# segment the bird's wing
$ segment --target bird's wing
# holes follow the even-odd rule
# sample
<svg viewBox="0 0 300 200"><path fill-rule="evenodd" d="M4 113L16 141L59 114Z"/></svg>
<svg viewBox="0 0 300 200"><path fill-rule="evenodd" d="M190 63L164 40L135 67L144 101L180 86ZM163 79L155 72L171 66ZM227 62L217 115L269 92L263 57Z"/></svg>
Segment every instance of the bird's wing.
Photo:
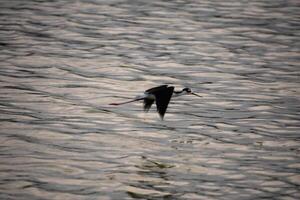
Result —
<svg viewBox="0 0 300 200"><path fill-rule="evenodd" d="M174 87L167 87L164 89L162 89L155 92L154 94L156 98L156 102L157 110L161 118L162 119L163 119L169 103L173 93L174 89Z"/></svg>
<svg viewBox="0 0 300 200"><path fill-rule="evenodd" d="M149 89L144 92L146 93L150 93L150 94L155 92L158 91L163 90L161 89L165 89L169 86L167 85L159 85L161 86L154 87Z"/></svg>
<svg viewBox="0 0 300 200"><path fill-rule="evenodd" d="M154 99L149 99L145 98L144 101L144 111L147 112L148 112L154 102Z"/></svg>

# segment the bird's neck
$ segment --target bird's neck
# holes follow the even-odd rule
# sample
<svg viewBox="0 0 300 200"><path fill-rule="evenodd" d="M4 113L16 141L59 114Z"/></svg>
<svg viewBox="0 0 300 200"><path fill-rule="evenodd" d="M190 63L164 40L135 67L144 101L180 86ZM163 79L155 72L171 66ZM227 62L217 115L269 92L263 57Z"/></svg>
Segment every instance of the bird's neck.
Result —
<svg viewBox="0 0 300 200"><path fill-rule="evenodd" d="M172 96L175 97L181 96L187 94L187 92L185 91L174 91Z"/></svg>

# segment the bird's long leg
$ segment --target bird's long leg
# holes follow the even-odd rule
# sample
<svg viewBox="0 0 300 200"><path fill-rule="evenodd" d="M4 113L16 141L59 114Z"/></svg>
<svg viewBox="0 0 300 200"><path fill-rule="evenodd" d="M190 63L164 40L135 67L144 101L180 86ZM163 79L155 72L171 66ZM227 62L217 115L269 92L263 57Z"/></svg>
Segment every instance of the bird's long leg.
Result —
<svg viewBox="0 0 300 200"><path fill-rule="evenodd" d="M115 106L125 104L137 101L144 99L145 98L137 98L129 101L117 103L111 103L108 105L117 105Z"/></svg>

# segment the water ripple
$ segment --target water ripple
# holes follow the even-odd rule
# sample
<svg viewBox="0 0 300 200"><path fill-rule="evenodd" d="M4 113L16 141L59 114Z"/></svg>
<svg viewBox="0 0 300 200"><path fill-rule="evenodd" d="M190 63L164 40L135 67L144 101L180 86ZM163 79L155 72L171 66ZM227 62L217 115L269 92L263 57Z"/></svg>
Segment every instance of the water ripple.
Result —
<svg viewBox="0 0 300 200"><path fill-rule="evenodd" d="M250 199L299 199L299 168L299 123L300 119L299 22L300 4L296 1L205 1L117 1L5 1L1 2L0 39L0 123L0 199L7 199ZM142 105L138 102L118 107L109 106L109 103L134 97L149 88L161 84L172 84L177 88L190 87L203 98L183 96L173 100L170 104L164 121L160 121L154 107L148 114L143 113Z"/></svg>

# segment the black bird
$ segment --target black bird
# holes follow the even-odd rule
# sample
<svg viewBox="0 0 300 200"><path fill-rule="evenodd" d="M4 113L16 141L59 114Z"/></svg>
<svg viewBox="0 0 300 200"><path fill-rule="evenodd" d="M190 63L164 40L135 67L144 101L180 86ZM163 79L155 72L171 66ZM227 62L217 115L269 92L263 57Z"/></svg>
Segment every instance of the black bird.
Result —
<svg viewBox="0 0 300 200"><path fill-rule="evenodd" d="M134 99L129 101L118 103L112 103L109 105L120 105L129 103L141 100L144 100L144 112L148 112L155 100L156 103L157 109L157 111L163 121L163 119L169 103L172 96L175 97L183 95L190 94L200 97L202 97L201 96L192 92L190 88L184 88L180 91L174 91L174 86L162 85L157 87L151 88L145 91L143 95L139 96L138 96Z"/></svg>

